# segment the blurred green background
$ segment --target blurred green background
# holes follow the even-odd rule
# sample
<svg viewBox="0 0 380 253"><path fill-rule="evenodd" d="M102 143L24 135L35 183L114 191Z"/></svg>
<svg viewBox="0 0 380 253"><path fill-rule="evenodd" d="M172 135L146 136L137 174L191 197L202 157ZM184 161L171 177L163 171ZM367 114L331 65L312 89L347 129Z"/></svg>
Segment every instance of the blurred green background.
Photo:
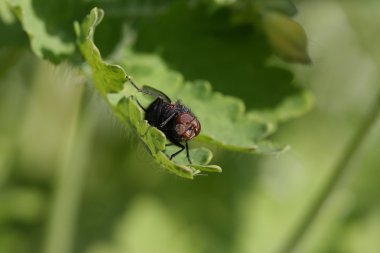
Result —
<svg viewBox="0 0 380 253"><path fill-rule="evenodd" d="M261 156L228 152L214 147L214 163L222 165L223 173L197 177L192 181L171 175L156 165L139 141L122 126L96 92L79 66L79 57L55 65L34 55L28 48L29 43L20 25L1 3L0 67L0 253L34 252L55 253L77 252L100 253L235 252L239 253L264 252L283 252L310 206L328 181L347 146L374 105L379 87L380 47L379 18L380 2L375 0L355 1L294 1L299 13L295 18L304 28L308 37L312 65L306 66L286 63L273 56L263 35L244 25L227 31L223 11L213 14L212 8L201 7L189 13L180 12L181 1L115 1L70 1L73 19L81 20L93 5L105 9L105 23L99 27L98 45L104 56L112 57L113 48L121 41L125 30L133 31L134 42L132 48L137 52L158 54L171 68L181 72L186 80L205 79L211 81L216 91L242 98L249 109L264 109L277 104L286 96L304 88L311 90L315 97L315 107L306 115L283 124L271 139L292 146L289 151L273 156ZM380 124L378 121L358 150L307 231L291 252L380 252ZM39 1L33 1L37 9Z"/></svg>

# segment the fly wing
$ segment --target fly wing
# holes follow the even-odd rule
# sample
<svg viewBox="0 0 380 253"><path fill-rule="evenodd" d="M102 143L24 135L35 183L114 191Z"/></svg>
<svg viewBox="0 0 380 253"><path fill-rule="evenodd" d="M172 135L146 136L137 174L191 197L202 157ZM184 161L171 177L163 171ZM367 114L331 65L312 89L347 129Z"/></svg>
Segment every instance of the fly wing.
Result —
<svg viewBox="0 0 380 253"><path fill-rule="evenodd" d="M162 98L165 102L171 103L171 99L164 93L163 92L156 89L150 86L145 85L141 88L146 91L147 91L150 95Z"/></svg>

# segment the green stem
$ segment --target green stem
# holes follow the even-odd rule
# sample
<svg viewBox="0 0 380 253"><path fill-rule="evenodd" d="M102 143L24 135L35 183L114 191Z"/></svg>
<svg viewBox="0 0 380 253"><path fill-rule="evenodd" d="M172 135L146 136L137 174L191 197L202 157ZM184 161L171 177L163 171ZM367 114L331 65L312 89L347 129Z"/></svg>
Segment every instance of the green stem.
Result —
<svg viewBox="0 0 380 253"><path fill-rule="evenodd" d="M309 228L315 220L318 214L321 210L324 204L337 185L342 176L347 170L349 166L348 166L369 134L371 129L375 124L380 113L380 96L378 96L375 104L366 119L348 144L342 156L335 167L324 187L309 208L300 223L291 236L285 246L280 252L283 253L293 252L304 236Z"/></svg>
<svg viewBox="0 0 380 253"><path fill-rule="evenodd" d="M80 105L83 94L83 89L80 89L78 96L82 97L76 102L76 112L74 113L67 139L62 152L62 159L58 167L54 196L51 209L51 215L48 222L47 229L47 233L43 252L48 253L61 253L72 252L73 243L77 226L77 221L85 176L86 168L90 155L91 143L90 139L94 130L94 125L95 115L87 110L80 112Z"/></svg>

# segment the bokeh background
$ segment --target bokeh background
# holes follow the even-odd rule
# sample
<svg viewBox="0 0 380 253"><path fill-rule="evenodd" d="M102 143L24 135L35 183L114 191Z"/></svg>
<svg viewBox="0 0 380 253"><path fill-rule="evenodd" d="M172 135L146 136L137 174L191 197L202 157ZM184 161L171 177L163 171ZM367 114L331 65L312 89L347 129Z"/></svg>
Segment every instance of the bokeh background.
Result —
<svg viewBox="0 0 380 253"><path fill-rule="evenodd" d="M246 52L247 47L243 42L235 52L225 52L221 57L212 54L219 49L217 39L225 39L225 34L216 30L209 42L212 48L206 49L196 35L205 31L193 28L208 24L204 19L171 10L165 14L166 0L156 5L146 1L141 5L136 1L108 1L92 3L105 9L106 21L99 32L110 40L99 40L99 47L105 56L111 54L117 37L121 35L125 23L136 32L133 48L138 52L159 54L172 68L182 73L187 80L203 79L210 80L217 91L242 98L249 109L265 108L279 102L283 96L299 89L309 89L315 96L315 107L304 116L281 125L272 140L292 146L289 151L273 156L262 156L229 152L214 147L214 163L222 165L223 173L197 177L193 181L179 178L158 167L141 144L112 114L77 65L68 62L55 65L37 57L29 50L27 40L18 23L7 23L7 15L2 15L0 62L0 253L32 252L59 253L72 252L103 253L235 252L239 253L264 252L283 252L312 204L325 186L350 142L374 106L379 88L380 42L380 2L375 0L355 1L324 0L320 1L294 1L300 13L294 18L305 28L313 64L308 66L286 63L274 56L270 57L262 36L251 35L253 51ZM359 147L311 224L291 252L380 252L380 123L376 122ZM244 27L234 31L236 38L252 31ZM122 6L128 6L132 20L125 20ZM133 20L133 13L140 13L139 22ZM150 11L164 14L152 17ZM21 39L11 41L12 35ZM84 18L79 10L78 18ZM176 27L171 20L177 20Z"/></svg>

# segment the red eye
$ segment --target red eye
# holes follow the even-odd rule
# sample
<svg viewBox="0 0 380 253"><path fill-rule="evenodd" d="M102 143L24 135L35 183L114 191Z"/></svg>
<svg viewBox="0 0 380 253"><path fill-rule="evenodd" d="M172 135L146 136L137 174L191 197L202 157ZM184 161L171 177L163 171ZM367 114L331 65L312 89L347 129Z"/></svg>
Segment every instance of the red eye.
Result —
<svg viewBox="0 0 380 253"><path fill-rule="evenodd" d="M179 136L180 136L182 140L189 140L193 138L199 134L200 130L200 124L198 120L197 120L195 116L189 113L183 113L178 116L177 119L176 131Z"/></svg>

